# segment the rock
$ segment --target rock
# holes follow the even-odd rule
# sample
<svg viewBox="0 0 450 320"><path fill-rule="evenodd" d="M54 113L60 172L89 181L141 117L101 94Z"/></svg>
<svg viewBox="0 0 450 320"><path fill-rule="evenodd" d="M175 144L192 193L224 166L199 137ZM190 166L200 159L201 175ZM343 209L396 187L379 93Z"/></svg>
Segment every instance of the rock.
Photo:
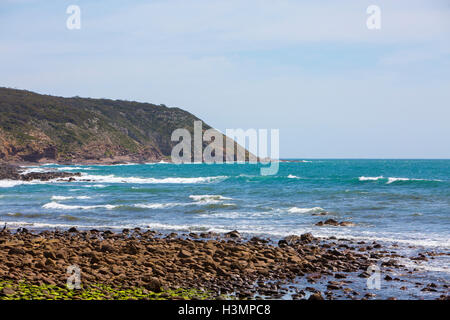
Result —
<svg viewBox="0 0 450 320"><path fill-rule="evenodd" d="M5 296L9 295L13 295L15 294L15 290L11 289L13 288L8 287L4 287L1 292L1 295Z"/></svg>
<svg viewBox="0 0 450 320"><path fill-rule="evenodd" d="M314 213L311 215L316 216L323 216L328 215L328 212L324 211L318 213Z"/></svg>
<svg viewBox="0 0 450 320"><path fill-rule="evenodd" d="M370 277L371 274L365 271L365 272L362 273L357 276L361 278L366 278Z"/></svg>
<svg viewBox="0 0 450 320"><path fill-rule="evenodd" d="M78 233L78 231L75 227L71 227L68 231L70 233Z"/></svg>
<svg viewBox="0 0 450 320"><path fill-rule="evenodd" d="M389 281L393 280L392 279L392 277L388 275L387 274L384 278L384 280Z"/></svg>
<svg viewBox="0 0 450 320"><path fill-rule="evenodd" d="M317 226L331 225L332 226L354 226L355 224L351 222L347 221L339 222L333 219L328 219L324 221L320 221L315 224Z"/></svg>
<svg viewBox="0 0 450 320"><path fill-rule="evenodd" d="M112 252L110 253L116 252L116 249L112 246L108 244L103 244L102 246L101 244L100 251L103 252Z"/></svg>
<svg viewBox="0 0 450 320"><path fill-rule="evenodd" d="M55 260L57 259L55 253L51 251L44 251L43 255L45 255L43 256L49 259Z"/></svg>
<svg viewBox="0 0 450 320"><path fill-rule="evenodd" d="M137 245L133 243L128 243L123 250L123 252L131 255L135 255L139 253L139 249Z"/></svg>
<svg viewBox="0 0 450 320"><path fill-rule="evenodd" d="M250 240L250 242L259 243L267 243L269 242L265 239L264 239L257 237L252 237Z"/></svg>
<svg viewBox="0 0 450 320"><path fill-rule="evenodd" d="M308 243L313 242L316 238L310 233L305 233L300 236L300 240L305 243Z"/></svg>
<svg viewBox="0 0 450 320"><path fill-rule="evenodd" d="M156 293L158 293L162 291L161 288L161 283L159 279L155 277L145 277L142 279L144 283L144 286L146 289Z"/></svg>
<svg viewBox="0 0 450 320"><path fill-rule="evenodd" d="M317 292L311 295L310 296L308 299L309 300L324 300L324 299L321 294L320 292Z"/></svg>
<svg viewBox="0 0 450 320"><path fill-rule="evenodd" d="M333 219L326 219L328 220L324 221L324 224L327 225L331 225L336 226L340 224L335 220Z"/></svg>
<svg viewBox="0 0 450 320"><path fill-rule="evenodd" d="M18 248L12 247L14 248L10 248L10 250L8 252L9 255L24 255L26 253L25 250L21 249L22 248Z"/></svg>
<svg viewBox="0 0 450 320"><path fill-rule="evenodd" d="M192 256L190 252L186 250L182 249L181 249L178 254L178 257L183 258L190 258Z"/></svg>
<svg viewBox="0 0 450 320"><path fill-rule="evenodd" d="M236 230L233 230L233 231L226 233L225 232L225 237L230 238L239 238L241 237L240 233Z"/></svg>
<svg viewBox="0 0 450 320"><path fill-rule="evenodd" d="M333 219L326 219L328 220L317 222L319 223L316 223L317 226L330 225L334 226L338 226L339 224L339 222Z"/></svg>

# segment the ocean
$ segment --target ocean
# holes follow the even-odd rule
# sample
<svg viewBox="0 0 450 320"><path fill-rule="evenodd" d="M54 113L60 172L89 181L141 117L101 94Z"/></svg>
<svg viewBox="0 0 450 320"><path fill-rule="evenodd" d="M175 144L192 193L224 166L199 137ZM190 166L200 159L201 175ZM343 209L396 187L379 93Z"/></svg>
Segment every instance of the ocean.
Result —
<svg viewBox="0 0 450 320"><path fill-rule="evenodd" d="M280 163L278 174L271 176L260 176L260 164L177 164L163 163L108 165L63 165L49 164L26 167L26 172L56 170L74 172L81 172L82 176L71 182L44 182L0 181L0 223L9 227L25 227L29 229L50 229L76 226L80 228L117 229L138 227L170 232L203 232L207 231L224 232L235 230L248 236L255 235L278 239L291 234L299 235L308 232L320 237L331 237L385 243L409 250L425 249L448 253L450 245L450 160L361 160L300 159ZM414 266L449 276L450 264L447 255ZM356 225L346 227L314 225L329 218L339 221L350 221Z"/></svg>

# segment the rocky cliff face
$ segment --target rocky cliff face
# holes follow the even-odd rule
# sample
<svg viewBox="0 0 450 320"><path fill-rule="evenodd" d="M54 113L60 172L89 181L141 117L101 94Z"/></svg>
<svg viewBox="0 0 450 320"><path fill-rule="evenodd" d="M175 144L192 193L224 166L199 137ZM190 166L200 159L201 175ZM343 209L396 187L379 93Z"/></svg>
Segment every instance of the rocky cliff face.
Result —
<svg viewBox="0 0 450 320"><path fill-rule="evenodd" d="M176 108L169 108L163 105L114 100L82 98L67 98L44 95L22 90L0 88L0 161L12 162L16 161L37 162L103 162L108 163L128 161L152 161L167 160L174 145L179 142L171 142L171 133L178 128L185 128L193 134L193 124L198 118L186 111ZM203 123L203 131L211 127Z"/></svg>

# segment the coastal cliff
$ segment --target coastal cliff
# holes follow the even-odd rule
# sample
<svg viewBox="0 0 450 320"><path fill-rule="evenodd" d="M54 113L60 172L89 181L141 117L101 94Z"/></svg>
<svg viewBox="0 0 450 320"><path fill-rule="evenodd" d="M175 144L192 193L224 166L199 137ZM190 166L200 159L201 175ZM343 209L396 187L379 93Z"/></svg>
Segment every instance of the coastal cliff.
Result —
<svg viewBox="0 0 450 320"><path fill-rule="evenodd" d="M0 88L0 162L45 162L78 163L89 162L93 163L142 162L150 162L169 160L172 148L179 142L171 142L171 133L178 128L185 128L193 135L194 121L201 120L190 113L179 108L170 108L164 105L117 100L82 98L78 97L66 98L39 94L29 91L6 88ZM203 123L203 130L211 129L209 125Z"/></svg>

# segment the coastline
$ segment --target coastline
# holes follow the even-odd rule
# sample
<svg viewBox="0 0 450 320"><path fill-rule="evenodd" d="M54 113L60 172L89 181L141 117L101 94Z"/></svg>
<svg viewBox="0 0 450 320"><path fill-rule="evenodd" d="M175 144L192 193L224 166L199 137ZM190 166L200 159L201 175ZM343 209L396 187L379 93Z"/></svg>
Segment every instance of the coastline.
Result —
<svg viewBox="0 0 450 320"><path fill-rule="evenodd" d="M382 281L409 288L413 284L404 279L415 271L404 267L398 260L399 256L378 243L357 242L346 239L318 239L309 234L287 237L277 242L266 238L244 238L236 230L225 234L212 233L164 234L154 231L137 228L116 233L106 230L78 230L74 228L64 231L59 230L34 232L23 228L13 231L5 227L0 232L0 299L12 299L35 298L76 299L97 291L96 299L317 299L378 299L376 290L361 290L356 282L365 283L371 275L368 271L369 266L383 261L380 266L383 277ZM415 283L419 291L432 293L430 299L448 299L448 286L434 283ZM67 289L67 266L75 265L80 268L83 289L72 291ZM39 288L46 288L44 295ZM403 278L393 274L404 274ZM392 296L383 299L396 299Z"/></svg>
<svg viewBox="0 0 450 320"><path fill-rule="evenodd" d="M29 230L5 225L4 231L0 230L0 299L32 298L63 299L91 298L100 299L340 299L449 299L449 283L432 270L419 271L420 263L445 261L450 255L447 249L421 248L414 243L401 245L401 249L380 239L357 239L334 232L326 236L314 232L283 237L291 232L275 238L257 238L236 226L242 235L236 231L227 234L210 232L186 233L188 229L176 229L179 233L170 233L150 224L124 225L109 230L107 225L86 227L74 225L70 232L66 229L71 227L70 223L56 228L49 226ZM127 208L137 205L167 207L171 213L176 210L189 214L185 204L211 210L217 207L227 210L230 202L239 198L222 191L194 192L187 190L186 199L175 203L158 198L156 204L133 200ZM85 180L77 178L79 172L59 171L51 166L46 170L31 170L12 165L0 164L0 178L26 180L92 182L88 176ZM318 207L306 208L293 207L287 210L287 214L300 214L304 217L311 217L311 226L340 229L350 226L360 226ZM71 291L66 288L67 275L66 268L72 264L81 267L84 289L80 291ZM56 217L73 218L60 210L75 208L93 208L111 206L110 201L89 203L89 199L86 203L69 202L51 210ZM367 280L371 275L367 270L372 265L379 266L383 291L367 289ZM68 199L85 201L91 189L69 196L62 192L45 193L44 198L53 201L53 195ZM300 177L287 174L280 178L292 184ZM129 167L102 168L123 171ZM143 227L120 232L121 228ZM355 178L359 186L368 183ZM27 224L15 226L29 228ZM30 218L36 214L28 212ZM50 296L46 292L53 292Z"/></svg>
<svg viewBox="0 0 450 320"><path fill-rule="evenodd" d="M37 162L24 161L14 160L0 162L0 166L2 165L25 166L42 166L50 163L60 165L110 165L127 164L131 163L136 164L157 163L164 162L170 162L170 159L163 158L159 159L145 159L147 160L139 159L134 159L127 157L112 158L114 159L108 158L95 160L91 159L80 159L69 161L60 160L52 159L42 159Z"/></svg>

